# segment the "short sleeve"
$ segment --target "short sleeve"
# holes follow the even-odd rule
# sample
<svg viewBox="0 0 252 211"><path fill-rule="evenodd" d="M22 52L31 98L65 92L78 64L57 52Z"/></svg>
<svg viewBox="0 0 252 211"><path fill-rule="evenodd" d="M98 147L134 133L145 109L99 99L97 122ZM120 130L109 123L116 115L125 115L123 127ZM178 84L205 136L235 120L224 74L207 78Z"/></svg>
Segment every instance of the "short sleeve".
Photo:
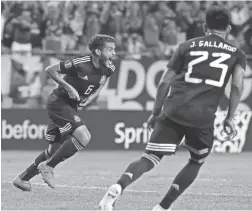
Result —
<svg viewBox="0 0 252 211"><path fill-rule="evenodd" d="M179 74L181 69L182 61L183 61L182 58L181 48L182 48L180 44L179 46L176 50L174 54L172 56L168 63L167 67L170 69L172 69L175 73Z"/></svg>
<svg viewBox="0 0 252 211"><path fill-rule="evenodd" d="M246 69L247 59L247 57L245 53L240 50L239 49L238 54L236 60L236 64L240 65L244 70Z"/></svg>
<svg viewBox="0 0 252 211"><path fill-rule="evenodd" d="M64 74L66 74L70 72L74 71L75 67L73 62L72 59L68 59L68 60L60 62L60 72Z"/></svg>

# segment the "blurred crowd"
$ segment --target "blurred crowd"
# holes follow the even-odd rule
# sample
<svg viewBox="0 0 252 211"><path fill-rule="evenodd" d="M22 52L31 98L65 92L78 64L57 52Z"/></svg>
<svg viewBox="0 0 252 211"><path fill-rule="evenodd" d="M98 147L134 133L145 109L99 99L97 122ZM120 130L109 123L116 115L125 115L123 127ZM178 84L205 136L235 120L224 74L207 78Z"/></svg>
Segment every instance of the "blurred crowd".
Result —
<svg viewBox="0 0 252 211"><path fill-rule="evenodd" d="M62 52L76 51L77 52L88 53L87 44L88 40L96 33L103 33L116 37L117 51L122 52L128 52L129 55L139 59L139 53L146 53L150 52L159 55L171 55L178 44L188 39L204 35L200 24L204 21L206 8L211 4L220 4L228 8L231 14L232 30L229 40L239 46L248 54L252 54L252 2L246 1L222 1L176 1L113 1L115 2L101 1L1 1L2 41L2 52L14 51L23 51L29 53L32 51L40 50Z"/></svg>
<svg viewBox="0 0 252 211"><path fill-rule="evenodd" d="M170 57L179 43L195 37L203 36L202 25L207 7L212 4L220 4L229 9L231 16L232 31L228 38L230 42L243 49L248 55L252 55L252 2L247 1L227 2L215 1L115 1L111 2L107 1L1 1L1 27L2 54L7 54L1 58L5 73L2 76L2 108L44 108L47 96L56 85L54 81L47 77L43 69L56 59L63 60L71 54L85 54L89 53L87 46L88 41L94 34L101 33L107 34L115 37L118 55L124 58L139 59L143 56L155 56L159 59ZM99 96L100 102L96 101L97 108L104 107L106 100ZM26 58L37 52L39 56Z"/></svg>

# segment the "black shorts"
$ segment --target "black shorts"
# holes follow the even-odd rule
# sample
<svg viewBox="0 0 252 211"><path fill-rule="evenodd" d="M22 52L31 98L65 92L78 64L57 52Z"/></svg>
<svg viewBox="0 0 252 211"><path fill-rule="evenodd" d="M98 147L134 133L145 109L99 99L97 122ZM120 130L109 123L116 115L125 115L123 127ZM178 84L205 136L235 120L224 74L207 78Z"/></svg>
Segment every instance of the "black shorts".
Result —
<svg viewBox="0 0 252 211"><path fill-rule="evenodd" d="M66 101L53 93L48 97L47 107L49 119L48 125L45 137L47 141L51 142L55 142L62 143L64 139L64 136L71 134L74 130L80 126L85 125L84 121L82 119L77 112L77 109L75 109L65 102Z"/></svg>
<svg viewBox="0 0 252 211"><path fill-rule="evenodd" d="M152 133L149 142L147 143L146 150L147 153L152 153L160 155L170 155L175 153L184 136L185 138L184 147L188 149L190 153L191 159L199 163L204 162L205 158L210 154L213 144L213 128L201 129L194 128L181 125L173 121L164 115L162 113L157 119Z"/></svg>

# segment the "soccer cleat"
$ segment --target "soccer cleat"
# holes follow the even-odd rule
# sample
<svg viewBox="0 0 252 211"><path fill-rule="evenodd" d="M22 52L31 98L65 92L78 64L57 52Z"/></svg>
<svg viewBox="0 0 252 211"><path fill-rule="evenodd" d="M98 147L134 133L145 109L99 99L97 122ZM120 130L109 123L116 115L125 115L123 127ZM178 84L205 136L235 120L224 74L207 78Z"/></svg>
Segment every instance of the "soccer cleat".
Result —
<svg viewBox="0 0 252 211"><path fill-rule="evenodd" d="M122 191L122 187L118 184L115 184L111 186L106 193L102 199L99 204L99 210L101 210L112 211L114 207L114 205L116 201L119 197L120 196Z"/></svg>
<svg viewBox="0 0 252 211"><path fill-rule="evenodd" d="M54 179L54 175L53 168L49 166L44 163L40 163L38 166L38 169L42 176L44 181L45 181L45 183L49 184L47 185L54 189L55 188Z"/></svg>
<svg viewBox="0 0 252 211"><path fill-rule="evenodd" d="M167 211L171 210L171 208L167 209L163 209L159 204L155 206L152 210L153 211Z"/></svg>
<svg viewBox="0 0 252 211"><path fill-rule="evenodd" d="M13 184L14 186L24 191L31 191L31 185L29 181L22 180L20 177L21 176L18 176L14 179Z"/></svg>

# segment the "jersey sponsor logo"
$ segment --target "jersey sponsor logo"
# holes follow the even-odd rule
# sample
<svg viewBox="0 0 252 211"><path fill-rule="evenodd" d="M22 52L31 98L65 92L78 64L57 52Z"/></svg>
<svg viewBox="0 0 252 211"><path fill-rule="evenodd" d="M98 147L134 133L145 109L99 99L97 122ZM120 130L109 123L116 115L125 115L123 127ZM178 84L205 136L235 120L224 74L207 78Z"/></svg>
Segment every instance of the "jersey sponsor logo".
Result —
<svg viewBox="0 0 252 211"><path fill-rule="evenodd" d="M72 60L74 65L76 65L82 63L90 62L91 60L90 56L84 56L86 57L81 57L73 59Z"/></svg>
<svg viewBox="0 0 252 211"><path fill-rule="evenodd" d="M106 76L104 75L102 75L99 83L102 84L106 81Z"/></svg>
<svg viewBox="0 0 252 211"><path fill-rule="evenodd" d="M72 67L72 63L71 60L67 60L66 62L65 60L64 66L66 69L70 69Z"/></svg>
<svg viewBox="0 0 252 211"><path fill-rule="evenodd" d="M76 115L73 117L75 122L80 122L81 120L79 116Z"/></svg>

